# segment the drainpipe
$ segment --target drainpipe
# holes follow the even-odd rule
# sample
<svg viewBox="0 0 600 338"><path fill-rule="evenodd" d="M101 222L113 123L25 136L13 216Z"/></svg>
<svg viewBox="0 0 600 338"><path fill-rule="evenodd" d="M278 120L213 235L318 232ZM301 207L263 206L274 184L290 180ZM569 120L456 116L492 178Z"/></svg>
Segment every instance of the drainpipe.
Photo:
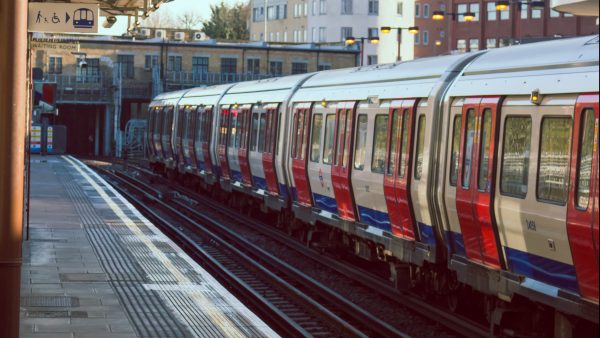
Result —
<svg viewBox="0 0 600 338"><path fill-rule="evenodd" d="M0 29L4 37L0 40L0 88L3 98L0 102L0 263L0 331L3 337L12 338L19 338L20 290L20 277L22 261L21 245L22 240L24 189L25 134L27 107L27 22L28 0L14 0L12 1L0 1Z"/></svg>

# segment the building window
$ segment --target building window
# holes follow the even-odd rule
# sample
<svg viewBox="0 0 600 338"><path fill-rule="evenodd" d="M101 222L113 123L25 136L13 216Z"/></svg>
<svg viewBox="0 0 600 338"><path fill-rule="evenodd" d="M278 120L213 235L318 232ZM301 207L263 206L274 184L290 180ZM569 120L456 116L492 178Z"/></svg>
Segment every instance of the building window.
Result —
<svg viewBox="0 0 600 338"><path fill-rule="evenodd" d="M496 21L497 19L497 11L495 6L495 2L488 2L487 5L487 20L490 21Z"/></svg>
<svg viewBox="0 0 600 338"><path fill-rule="evenodd" d="M495 38L488 38L486 41L486 47L487 49L491 49L496 48L497 39Z"/></svg>
<svg viewBox="0 0 600 338"><path fill-rule="evenodd" d="M402 16L403 14L403 3L404 2L401 1L397 2L397 6L396 7L397 11L397 15Z"/></svg>
<svg viewBox="0 0 600 338"><path fill-rule="evenodd" d="M235 58L221 58L221 73L226 74L235 74L237 71L237 59Z"/></svg>
<svg viewBox="0 0 600 338"><path fill-rule="evenodd" d="M523 19L528 19L529 15L529 6L521 6L520 15L522 20Z"/></svg>
<svg viewBox="0 0 600 338"><path fill-rule="evenodd" d="M341 14L344 15L352 15L353 13L353 0L341 0L342 4L341 9Z"/></svg>
<svg viewBox="0 0 600 338"><path fill-rule="evenodd" d="M318 71L322 71L331 70L332 67L331 64L319 64L318 67Z"/></svg>
<svg viewBox="0 0 600 338"><path fill-rule="evenodd" d="M532 9L531 12L531 18L534 19L540 19L542 16L542 9Z"/></svg>
<svg viewBox="0 0 600 338"><path fill-rule="evenodd" d="M170 55L168 58L167 67L167 71L172 72L181 72L182 70L182 56L174 55Z"/></svg>
<svg viewBox="0 0 600 338"><path fill-rule="evenodd" d="M49 57L48 69L48 73L51 74L62 74L62 57Z"/></svg>
<svg viewBox="0 0 600 338"><path fill-rule="evenodd" d="M429 32L427 31L423 31L423 36L422 40L423 45L428 45L429 43Z"/></svg>
<svg viewBox="0 0 600 338"><path fill-rule="evenodd" d="M469 47L471 52L480 50L479 49L479 39L470 39Z"/></svg>
<svg viewBox="0 0 600 338"><path fill-rule="evenodd" d="M509 46L510 44L510 40L507 38L502 38L498 39L498 47L502 47Z"/></svg>
<svg viewBox="0 0 600 338"><path fill-rule="evenodd" d="M325 42L326 40L326 27L319 27L319 42Z"/></svg>
<svg viewBox="0 0 600 338"><path fill-rule="evenodd" d="M378 15L379 13L379 0L369 0L368 6L369 4L368 11L369 15Z"/></svg>
<svg viewBox="0 0 600 338"><path fill-rule="evenodd" d="M500 11L500 20L509 20L510 18L510 12L511 10L510 5L507 9Z"/></svg>
<svg viewBox="0 0 600 338"><path fill-rule="evenodd" d="M379 29L376 27L370 27L372 28L368 28L368 37L371 38L378 37L379 35Z"/></svg>
<svg viewBox="0 0 600 338"><path fill-rule="evenodd" d="M324 15L327 14L327 9L326 0L320 0L320 6L319 13L320 15Z"/></svg>
<svg viewBox="0 0 600 338"><path fill-rule="evenodd" d="M420 38L421 33L419 31L418 33L414 35L414 41L415 45L419 45L421 43Z"/></svg>
<svg viewBox="0 0 600 338"><path fill-rule="evenodd" d="M146 70L150 70L154 68L158 67L158 55L145 55L145 68Z"/></svg>
<svg viewBox="0 0 600 338"><path fill-rule="evenodd" d="M480 5L477 3L474 3L470 4L470 12L474 13L475 15L475 19L474 17L473 21L479 21L480 19Z"/></svg>
<svg viewBox="0 0 600 338"><path fill-rule="evenodd" d="M349 37L353 36L352 33L352 27L342 27L341 30L341 41L345 41L347 37Z"/></svg>
<svg viewBox="0 0 600 338"><path fill-rule="evenodd" d="M423 4L423 18L429 18L430 12L430 5L428 4Z"/></svg>
<svg viewBox="0 0 600 338"><path fill-rule="evenodd" d="M420 17L421 15L420 11L421 7L420 4L416 3L415 6L415 17Z"/></svg>
<svg viewBox="0 0 600 338"><path fill-rule="evenodd" d="M260 74L260 59L256 58L248 58L247 61L247 68L246 72L250 74Z"/></svg>
<svg viewBox="0 0 600 338"><path fill-rule="evenodd" d="M462 39L458 39L460 40L457 40L457 50L462 53L466 52L466 40Z"/></svg>
<svg viewBox="0 0 600 338"><path fill-rule="evenodd" d="M464 13L468 12L468 5L466 4L458 4L457 7L457 13ZM464 15L458 15L458 21L461 22L466 22Z"/></svg>
<svg viewBox="0 0 600 338"><path fill-rule="evenodd" d="M279 61L270 61L269 66L269 72L271 75L280 76L283 74L282 70L283 66L283 62Z"/></svg>
<svg viewBox="0 0 600 338"><path fill-rule="evenodd" d="M306 62L292 62L292 74L300 74L307 73L308 71L308 63Z"/></svg>
<svg viewBox="0 0 600 338"><path fill-rule="evenodd" d="M192 71L194 75L203 74L204 74L208 73L209 59L208 57L192 57Z"/></svg>
<svg viewBox="0 0 600 338"><path fill-rule="evenodd" d="M378 56L376 55L368 55L367 57L367 61L368 65L374 65L378 64Z"/></svg>
<svg viewBox="0 0 600 338"><path fill-rule="evenodd" d="M123 78L129 79L133 79L134 77L134 55L118 55L118 62L121 66L121 73ZM88 69L89 67L89 61L88 63Z"/></svg>
<svg viewBox="0 0 600 338"><path fill-rule="evenodd" d="M100 81L100 60L96 58L86 58L87 67L83 68L78 65L76 69L76 78L77 82L94 83Z"/></svg>

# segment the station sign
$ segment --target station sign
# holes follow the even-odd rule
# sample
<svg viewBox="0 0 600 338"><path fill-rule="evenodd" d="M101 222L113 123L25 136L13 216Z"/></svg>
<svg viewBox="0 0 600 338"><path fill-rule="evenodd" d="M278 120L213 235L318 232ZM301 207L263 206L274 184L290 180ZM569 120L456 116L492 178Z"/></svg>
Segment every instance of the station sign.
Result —
<svg viewBox="0 0 600 338"><path fill-rule="evenodd" d="M28 14L28 28L29 32L75 33L97 33L99 28L99 15L100 11L98 3L94 4L60 3L36 2L30 2Z"/></svg>
<svg viewBox="0 0 600 338"><path fill-rule="evenodd" d="M69 41L51 40L43 41L37 40L31 41L31 48L37 50L42 50L58 52L80 52L80 45L78 41Z"/></svg>

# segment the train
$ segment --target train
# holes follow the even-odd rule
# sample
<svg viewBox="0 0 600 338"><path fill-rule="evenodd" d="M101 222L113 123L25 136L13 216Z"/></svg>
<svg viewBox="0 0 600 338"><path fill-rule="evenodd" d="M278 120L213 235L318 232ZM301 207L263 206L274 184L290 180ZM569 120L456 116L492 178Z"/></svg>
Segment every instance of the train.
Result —
<svg viewBox="0 0 600 338"><path fill-rule="evenodd" d="M156 171L202 190L240 209L274 215L277 225L311 245L326 250L343 250L385 268L391 281L400 289L416 289L436 299L444 299L452 312L477 304L495 334L538 336L568 335L583 329L598 332L599 121L599 36L589 36L555 40L461 54L452 54L403 62L326 71L163 93L154 98L148 109L148 137L150 165Z"/></svg>

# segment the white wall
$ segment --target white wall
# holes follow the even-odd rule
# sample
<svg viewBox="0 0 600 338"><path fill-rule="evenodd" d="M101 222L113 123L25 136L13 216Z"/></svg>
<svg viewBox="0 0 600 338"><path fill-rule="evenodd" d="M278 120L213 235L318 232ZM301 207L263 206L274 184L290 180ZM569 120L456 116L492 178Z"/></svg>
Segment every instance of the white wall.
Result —
<svg viewBox="0 0 600 338"><path fill-rule="evenodd" d="M380 11L378 26L407 27L414 26L414 18L415 4L414 0L380 0ZM381 42L378 47L379 63L391 63L396 61L398 53L397 30L392 30L391 34L380 34ZM402 30L402 41L400 50L401 56L401 60L412 60L414 57L414 37L406 30ZM399 16L397 6L400 1L402 4L402 15Z"/></svg>
<svg viewBox="0 0 600 338"><path fill-rule="evenodd" d="M378 15L368 15L368 0L353 0L353 15L342 15L341 10L342 0L326 0L326 14L320 14L320 0L306 0L309 4L308 29L309 41L314 42L338 42L342 41L341 27L352 27L352 35L356 37L368 37L368 31L369 27L378 28ZM368 55L378 55L378 47L367 42L364 55L364 64L367 64ZM319 29L324 26L326 29L325 41L319 41ZM382 3L395 0L379 0L381 14ZM313 10L313 1L316 2L316 14ZM317 40L313 39L313 27L315 30Z"/></svg>

